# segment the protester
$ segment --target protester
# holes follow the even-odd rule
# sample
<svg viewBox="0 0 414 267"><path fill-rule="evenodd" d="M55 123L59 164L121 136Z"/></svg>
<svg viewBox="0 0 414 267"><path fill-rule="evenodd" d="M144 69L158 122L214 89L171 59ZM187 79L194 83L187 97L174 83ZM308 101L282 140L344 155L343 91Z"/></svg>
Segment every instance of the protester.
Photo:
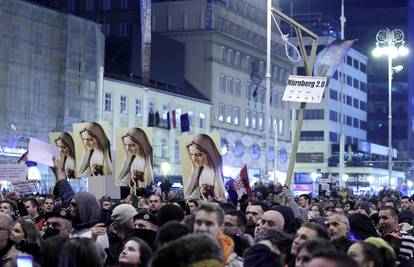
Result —
<svg viewBox="0 0 414 267"><path fill-rule="evenodd" d="M293 262L290 263L289 266L302 267L306 267L309 262L313 257L316 254L322 251L328 251L335 250L335 248L331 242L330 242L326 239L317 238L313 238L304 242L299 246L297 250L296 257L293 265Z"/></svg>
<svg viewBox="0 0 414 267"><path fill-rule="evenodd" d="M12 218L8 215L0 212L0 266L15 266L12 264L16 261L16 257L19 256L25 255L24 253L17 249L10 237L14 226L14 222Z"/></svg>
<svg viewBox="0 0 414 267"><path fill-rule="evenodd" d="M98 248L93 240L89 238L79 237L68 239L63 246L59 262L59 267L85 267L83 266L92 267L101 267L103 266Z"/></svg>
<svg viewBox="0 0 414 267"><path fill-rule="evenodd" d="M131 237L124 241L119 257L119 267L147 267L148 264L151 258L152 251L145 241L135 237Z"/></svg>

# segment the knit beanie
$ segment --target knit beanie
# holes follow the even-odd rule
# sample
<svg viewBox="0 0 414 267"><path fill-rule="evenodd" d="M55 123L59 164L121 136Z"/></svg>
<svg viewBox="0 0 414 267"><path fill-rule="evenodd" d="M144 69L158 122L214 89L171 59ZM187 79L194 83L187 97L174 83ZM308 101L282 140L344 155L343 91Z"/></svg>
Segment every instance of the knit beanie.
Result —
<svg viewBox="0 0 414 267"><path fill-rule="evenodd" d="M121 204L116 207L113 210L111 217L111 218L115 224L121 225L128 221L128 220L132 218L137 214L137 210L130 204Z"/></svg>
<svg viewBox="0 0 414 267"><path fill-rule="evenodd" d="M358 201L355 205L355 209L358 209L360 207L366 211L369 216L371 212L370 211L370 206L369 202L365 201Z"/></svg>
<svg viewBox="0 0 414 267"><path fill-rule="evenodd" d="M173 204L166 204L161 207L157 213L160 222L160 226L170 221L179 221L183 220L184 216L185 215L183 210L178 206Z"/></svg>

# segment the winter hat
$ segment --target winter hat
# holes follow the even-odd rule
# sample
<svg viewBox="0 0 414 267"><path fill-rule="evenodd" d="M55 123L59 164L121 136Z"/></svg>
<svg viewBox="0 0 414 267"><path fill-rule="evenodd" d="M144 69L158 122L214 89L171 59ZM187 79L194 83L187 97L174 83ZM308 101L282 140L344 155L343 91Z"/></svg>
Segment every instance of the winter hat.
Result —
<svg viewBox="0 0 414 267"><path fill-rule="evenodd" d="M173 221L179 221L183 220L184 216L184 212L179 206L172 204L164 204L159 210L157 214L161 225L165 224L166 222Z"/></svg>
<svg viewBox="0 0 414 267"><path fill-rule="evenodd" d="M369 216L371 212L370 211L370 206L369 202L365 201L358 201L355 205L355 209L361 208L365 210L366 211Z"/></svg>
<svg viewBox="0 0 414 267"><path fill-rule="evenodd" d="M116 207L113 210L111 217L111 218L115 224L121 225L128 221L128 220L132 218L137 214L137 210L130 204L121 204Z"/></svg>
<svg viewBox="0 0 414 267"><path fill-rule="evenodd" d="M357 240L363 240L369 237L378 237L377 231L376 230L369 216L368 216L364 214L356 213L354 214L353 214L348 217L350 226L350 231L353 233Z"/></svg>
<svg viewBox="0 0 414 267"><path fill-rule="evenodd" d="M158 227L160 224L160 222L157 216L149 212L145 211L141 211L136 215L134 216L134 220L144 220L149 222L154 225Z"/></svg>

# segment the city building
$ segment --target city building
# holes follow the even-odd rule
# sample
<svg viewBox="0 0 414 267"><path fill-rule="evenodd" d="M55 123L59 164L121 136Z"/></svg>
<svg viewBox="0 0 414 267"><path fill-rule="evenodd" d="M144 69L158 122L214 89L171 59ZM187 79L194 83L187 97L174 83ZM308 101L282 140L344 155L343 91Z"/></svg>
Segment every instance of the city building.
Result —
<svg viewBox="0 0 414 267"><path fill-rule="evenodd" d="M0 45L0 63L1 75L0 94L2 101L0 108L0 162L5 163L15 163L21 155L27 148L29 137L34 137L48 142L48 132L65 130L71 131L73 122L97 120L100 101L98 101L102 83L104 58L104 37L99 24L71 15L45 8L36 4L23 1L4 0L0 13L2 38Z"/></svg>
<svg viewBox="0 0 414 267"><path fill-rule="evenodd" d="M287 171L290 146L290 138L289 103L282 100L286 80L289 74L292 74L295 66L285 55L285 48L279 33L273 23L271 67L271 106L269 116L264 115L265 95L265 84L264 79L266 64L266 1L259 0L251 1L211 1L198 0L194 1L153 1L152 30L170 38L179 41L185 45L185 77L193 86L210 99L212 105L211 128L220 132L225 176L236 176L243 165L247 163L251 180L264 177L265 159L268 158L269 171L273 173L275 153L279 161L275 164L282 173ZM265 131L270 131L270 148L268 157L265 157L264 146L266 141L264 137ZM266 120L270 121L270 130L266 125ZM277 150L273 139L277 139Z"/></svg>
<svg viewBox="0 0 414 267"><path fill-rule="evenodd" d="M154 172L156 176L161 177L167 175L174 178L181 176L181 159L179 143L181 134L189 134L206 133L210 132L210 117L211 103L203 96L194 89L190 91L184 91L180 88L165 85L160 83L147 86L143 86L141 81L127 76L117 75L108 75L104 80L104 85L103 94L104 98L102 115L104 121L108 122L112 138L111 143L116 144L114 134L116 128L125 127L148 127L152 122L153 140L152 138ZM189 115L189 132L182 133L180 125L180 115L186 113ZM146 122L144 104L148 102L148 114L154 115L158 113L159 121L148 119L149 123ZM170 164L170 168L166 173L160 166L166 161ZM174 111L175 117L175 128L174 125L172 111Z"/></svg>

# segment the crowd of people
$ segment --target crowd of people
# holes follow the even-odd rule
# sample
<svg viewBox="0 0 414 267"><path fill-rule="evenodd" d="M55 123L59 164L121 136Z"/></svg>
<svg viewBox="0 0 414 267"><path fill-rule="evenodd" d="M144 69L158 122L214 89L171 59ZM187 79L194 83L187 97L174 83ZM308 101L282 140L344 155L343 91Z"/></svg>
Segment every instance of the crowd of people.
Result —
<svg viewBox="0 0 414 267"><path fill-rule="evenodd" d="M264 186L259 182L254 185L252 196L244 195L234 204L221 197L202 201L198 199L184 199L182 194L170 190L168 186L155 187L152 192L144 192L140 197L132 193L123 199L112 199L106 195L99 198L88 192L74 193L65 175L58 175L53 195L24 197L14 192L7 192L0 203L0 266L17 266L18 258L31 259L34 266L57 267L149 266L158 267L170 266L213 267L217 266L282 267L397 267L414 266L414 198L401 195L398 191L384 190L373 196L358 196L349 191L332 193L329 197L316 197L306 194L295 197L289 188L280 184Z"/></svg>

